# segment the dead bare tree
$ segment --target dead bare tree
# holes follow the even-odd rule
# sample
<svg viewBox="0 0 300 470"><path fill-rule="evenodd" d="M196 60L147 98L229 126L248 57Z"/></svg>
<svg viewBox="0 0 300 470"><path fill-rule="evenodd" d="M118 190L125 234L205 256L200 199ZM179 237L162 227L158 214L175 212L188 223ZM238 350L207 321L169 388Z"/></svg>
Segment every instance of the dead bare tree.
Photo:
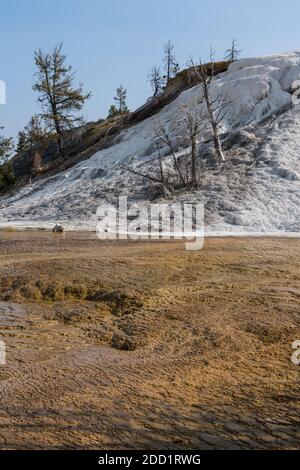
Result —
<svg viewBox="0 0 300 470"><path fill-rule="evenodd" d="M182 137L191 149L191 183L192 187L197 187L199 183L198 178L197 152L198 136L206 120L206 115L202 106L198 106L190 110L188 107L182 109L182 118L179 127Z"/></svg>
<svg viewBox="0 0 300 470"><path fill-rule="evenodd" d="M210 50L210 63L205 65L199 59L199 64L195 64L192 58L190 59L190 63L200 83L207 114L207 118L211 127L214 145L218 160L224 162L225 158L223 152L219 133L220 124L224 119L228 111L229 101L229 92L225 94L215 92L215 83L214 79L215 73L215 69L214 52L212 48Z"/></svg>
<svg viewBox="0 0 300 470"><path fill-rule="evenodd" d="M158 167L156 167L156 173L152 174L151 167L147 168L147 173L142 173L140 170L122 166L122 168L131 173L149 180L149 181L161 184L165 193L171 193L178 188L193 189L197 188L199 184L199 175L200 171L199 156L199 142L198 138L201 134L201 131L205 131L208 123L211 129L215 150L217 155L218 161L225 161L222 149L219 133L219 126L227 114L229 102L228 97L229 93L219 92L215 89L213 52L211 49L211 63L204 66L201 62L197 67L191 59L192 66L198 78L202 88L202 103L193 108L184 107L179 114L179 119L177 120L176 135L177 143L183 140L187 148L190 148L190 154L188 151L178 154L177 149L178 145L174 145L174 135L171 136L168 129L164 124L160 123L153 128L154 135L157 139L157 157ZM161 152L161 146L168 147L167 158L168 163L167 168L164 168Z"/></svg>
<svg viewBox="0 0 300 470"><path fill-rule="evenodd" d="M120 168L125 171L137 176L139 176L151 182L152 183L157 183L161 185L163 189L164 193L166 197L173 193L173 188L170 182L169 183L169 179L165 174L163 167L159 146L157 146L157 158L159 165L159 169L160 177L158 177L148 173L144 173L138 170L125 165L121 165Z"/></svg>
<svg viewBox="0 0 300 470"><path fill-rule="evenodd" d="M239 44L237 40L233 39L232 39L231 43L231 47L225 51L225 59L232 63L239 59L242 49L239 49Z"/></svg>
<svg viewBox="0 0 300 470"><path fill-rule="evenodd" d="M197 137L205 123L206 119L206 113L201 105L191 109L184 107L180 110L176 128L176 139L190 149L190 154L188 151L180 155L180 157L176 154L177 150L174 145L173 140L166 127L161 123L157 126L153 128L154 133L158 140L156 146L157 154L156 163L157 161L156 174L151 173L153 166L147 168L147 172L144 173L137 169L123 166L121 168L131 173L149 180L151 182L158 183L162 185L165 196L172 194L175 190L180 188L189 189L198 187L199 181L198 142ZM161 146L167 147L168 153L166 157L167 167L164 164L161 152Z"/></svg>
<svg viewBox="0 0 300 470"><path fill-rule="evenodd" d="M167 85L170 80L170 79L176 76L179 71L179 65L176 60L174 53L175 46L172 44L170 40L164 45L164 63L165 67L166 75L164 78L166 79L166 83Z"/></svg>
<svg viewBox="0 0 300 470"><path fill-rule="evenodd" d="M183 186L186 186L187 181L185 179L179 164L174 147L173 143L168 131L165 126L161 123L156 127L154 129L154 133L161 143L165 144L169 149L173 160L174 168L176 171Z"/></svg>
<svg viewBox="0 0 300 470"><path fill-rule="evenodd" d="M153 97L157 96L162 92L164 83L163 84L163 79L161 75L160 67L154 66L148 76L148 81L150 82L153 92Z"/></svg>
<svg viewBox="0 0 300 470"><path fill-rule="evenodd" d="M160 175L161 179L161 184L162 184L165 196L167 196L172 193L173 193L173 188L169 180L169 178L165 173L164 169L161 155L160 146L158 145L156 146L157 152L157 158L159 166Z"/></svg>

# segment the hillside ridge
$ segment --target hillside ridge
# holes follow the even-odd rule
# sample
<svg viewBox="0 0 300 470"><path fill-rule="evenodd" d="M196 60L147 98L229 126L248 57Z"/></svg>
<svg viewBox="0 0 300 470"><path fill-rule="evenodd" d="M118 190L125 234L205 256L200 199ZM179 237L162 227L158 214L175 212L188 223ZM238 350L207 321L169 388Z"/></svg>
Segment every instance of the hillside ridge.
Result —
<svg viewBox="0 0 300 470"><path fill-rule="evenodd" d="M269 234L300 233L300 186L299 182L300 144L300 107L295 97L297 80L300 80L300 52L238 60L213 79L218 93L230 92L232 104L222 125L221 135L226 161L220 165L213 164L211 158L212 153L211 138L205 127L198 138L206 144L198 157L204 161L205 170L198 190L174 194L168 201L189 200L203 201L205 208L207 233L216 234L256 233ZM124 165L137 170L141 174L152 172L157 160L155 126L162 123L171 135L177 159L189 154L190 148L183 148L178 139L178 131L183 109L193 110L204 105L200 85L189 84L165 105L138 122L134 122L145 110L138 110L136 116L131 115L132 122L124 126L105 148L92 150L92 155L68 168L22 187L12 195L7 195L0 200L2 226L52 227L57 221L72 229L95 229L97 206L104 201L116 203L118 196L124 194L134 203L165 199L155 186L142 177L124 170ZM168 165L170 154L167 147L160 149L164 165ZM171 93L175 93L176 85L174 81Z"/></svg>

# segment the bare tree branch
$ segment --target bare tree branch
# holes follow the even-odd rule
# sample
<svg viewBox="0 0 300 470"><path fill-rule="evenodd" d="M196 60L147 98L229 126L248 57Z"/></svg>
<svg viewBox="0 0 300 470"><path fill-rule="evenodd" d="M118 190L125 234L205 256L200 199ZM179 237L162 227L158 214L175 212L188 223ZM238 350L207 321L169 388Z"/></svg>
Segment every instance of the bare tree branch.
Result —
<svg viewBox="0 0 300 470"><path fill-rule="evenodd" d="M177 171L181 181L185 187L186 183L179 165L177 159L173 145L172 141L169 135L167 130L163 124L160 124L158 127L154 128L155 135L164 143L168 146L171 152L172 158L173 158L174 166Z"/></svg>

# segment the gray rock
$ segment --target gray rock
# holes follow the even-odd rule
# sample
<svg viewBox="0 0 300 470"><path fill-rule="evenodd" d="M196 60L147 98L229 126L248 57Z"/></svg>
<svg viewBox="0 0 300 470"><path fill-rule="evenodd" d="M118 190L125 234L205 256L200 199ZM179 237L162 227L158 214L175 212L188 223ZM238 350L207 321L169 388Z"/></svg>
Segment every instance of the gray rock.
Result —
<svg viewBox="0 0 300 470"><path fill-rule="evenodd" d="M52 230L53 233L63 233L65 232L65 228L62 225L58 224L54 226Z"/></svg>
<svg viewBox="0 0 300 470"><path fill-rule="evenodd" d="M233 147L244 147L248 145L252 144L256 142L256 138L255 135L243 130L240 130L233 132L224 140L222 145L224 150L228 150Z"/></svg>

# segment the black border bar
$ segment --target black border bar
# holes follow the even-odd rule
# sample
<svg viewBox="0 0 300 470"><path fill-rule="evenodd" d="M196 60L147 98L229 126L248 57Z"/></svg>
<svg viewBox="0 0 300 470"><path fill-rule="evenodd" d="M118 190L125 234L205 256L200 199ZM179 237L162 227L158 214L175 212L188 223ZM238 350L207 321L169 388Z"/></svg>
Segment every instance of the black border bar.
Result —
<svg viewBox="0 0 300 470"><path fill-rule="evenodd" d="M61 465L66 468L109 468L132 469L141 468L166 467L170 465L180 468L184 467L205 468L211 468L215 465L225 465L236 466L240 468L245 465L261 465L272 466L272 468L287 468L292 467L297 468L300 464L300 453L296 451L187 451L182 450L174 451L89 451L78 450L72 451L67 450L31 451L15 451L0 451L0 468L7 468L3 465L26 465L30 468L41 468L45 465L52 466Z"/></svg>

